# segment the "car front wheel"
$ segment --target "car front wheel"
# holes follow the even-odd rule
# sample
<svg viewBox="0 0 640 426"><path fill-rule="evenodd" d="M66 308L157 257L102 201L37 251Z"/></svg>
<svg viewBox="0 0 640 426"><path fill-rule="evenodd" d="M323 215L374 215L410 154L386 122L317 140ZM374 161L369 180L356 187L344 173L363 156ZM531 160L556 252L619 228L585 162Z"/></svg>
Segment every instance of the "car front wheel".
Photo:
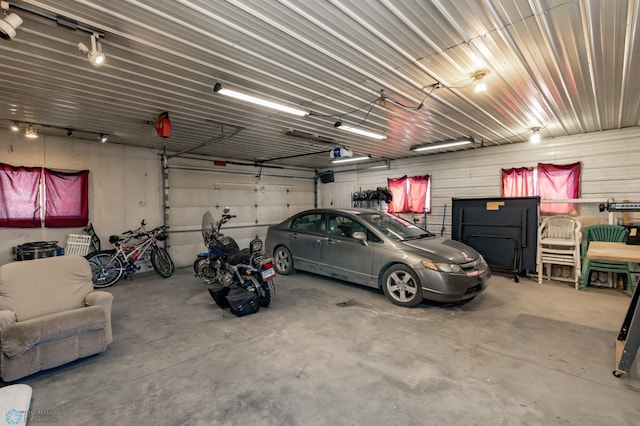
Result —
<svg viewBox="0 0 640 426"><path fill-rule="evenodd" d="M274 261L275 259L274 267L277 273L284 275L288 275L294 272L293 263L293 259L290 251L285 247L281 246L276 248L274 252Z"/></svg>
<svg viewBox="0 0 640 426"><path fill-rule="evenodd" d="M423 299L422 290L421 286L414 272L409 267L399 264L392 266L385 271L382 280L382 289L384 293L390 301L397 305L405 307L414 307L421 303Z"/></svg>

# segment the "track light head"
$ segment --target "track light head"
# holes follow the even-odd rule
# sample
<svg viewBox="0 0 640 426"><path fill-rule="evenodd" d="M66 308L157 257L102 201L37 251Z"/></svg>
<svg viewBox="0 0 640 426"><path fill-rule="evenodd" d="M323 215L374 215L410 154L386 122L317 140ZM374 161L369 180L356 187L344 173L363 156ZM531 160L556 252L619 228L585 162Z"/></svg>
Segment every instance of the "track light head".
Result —
<svg viewBox="0 0 640 426"><path fill-rule="evenodd" d="M531 136L530 137L530 143L535 144L540 142L541 140L541 136L540 131L543 129L540 127L534 127L530 129L532 132Z"/></svg>
<svg viewBox="0 0 640 426"><path fill-rule="evenodd" d="M222 88L222 87L221 83L217 82L216 82L213 87L213 91L216 93L218 93Z"/></svg>
<svg viewBox="0 0 640 426"><path fill-rule="evenodd" d="M25 137L31 139L36 139L38 136L37 132L34 125L33 124L29 124L26 129L25 133Z"/></svg>
<svg viewBox="0 0 640 426"><path fill-rule="evenodd" d="M70 129L67 129L66 135L71 139L72 138L75 136L73 130L73 129L68 128Z"/></svg>
<svg viewBox="0 0 640 426"><path fill-rule="evenodd" d="M98 138L100 142L104 144L104 143L108 142L108 135L100 133Z"/></svg>
<svg viewBox="0 0 640 426"><path fill-rule="evenodd" d="M99 44L98 38L99 36L95 33L91 35L91 49L88 48L84 43L80 42L78 44L78 49L87 56L93 66L98 67L104 63L106 59L106 55L102 52L100 42Z"/></svg>
<svg viewBox="0 0 640 426"><path fill-rule="evenodd" d="M4 16L2 20L0 20L0 38L7 40L10 40L16 36L16 31L19 26L24 22L17 14L13 13L8 13L9 3L4 1L0 3Z"/></svg>
<svg viewBox="0 0 640 426"><path fill-rule="evenodd" d="M19 131L19 123L17 121L13 121L11 126L11 130L15 132Z"/></svg>
<svg viewBox="0 0 640 426"><path fill-rule="evenodd" d="M337 128L341 126L342 126L342 122L339 120L334 123L334 127Z"/></svg>

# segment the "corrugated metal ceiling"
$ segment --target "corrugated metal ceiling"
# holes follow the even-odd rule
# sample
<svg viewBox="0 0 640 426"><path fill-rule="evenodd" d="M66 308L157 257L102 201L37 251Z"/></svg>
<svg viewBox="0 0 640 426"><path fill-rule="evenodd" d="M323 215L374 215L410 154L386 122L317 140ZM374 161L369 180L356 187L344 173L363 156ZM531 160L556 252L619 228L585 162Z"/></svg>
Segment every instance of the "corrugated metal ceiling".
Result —
<svg viewBox="0 0 640 426"><path fill-rule="evenodd" d="M9 127L11 120L39 123L39 132L65 135L65 128L74 129L78 137L94 138L96 133L109 133L111 142L168 150L168 154L187 153L246 162L320 169L330 167L329 150L335 146L347 146L357 155L368 154L375 161L415 156L410 146L471 135L477 143L465 149L527 141L533 127L543 127L542 136L546 138L640 125L640 107L638 1L505 0L405 1L326 0L322 1L263 0L79 1L10 1L9 12L18 14L24 21L13 40L0 40L0 65L4 86L0 103L0 127ZM108 61L100 68L93 67L77 48L78 41L90 45L89 33L64 28L51 19L23 10L25 6L49 16L60 15L105 35L100 40ZM225 97L211 91L216 80L226 87L312 112L302 118ZM163 140L153 134L153 123L161 112L168 111L172 124L171 138ZM382 141L354 135L333 127L336 121L389 136ZM486 70L487 92L475 94L471 75L478 70ZM322 141L286 136L286 127L323 137Z"/></svg>

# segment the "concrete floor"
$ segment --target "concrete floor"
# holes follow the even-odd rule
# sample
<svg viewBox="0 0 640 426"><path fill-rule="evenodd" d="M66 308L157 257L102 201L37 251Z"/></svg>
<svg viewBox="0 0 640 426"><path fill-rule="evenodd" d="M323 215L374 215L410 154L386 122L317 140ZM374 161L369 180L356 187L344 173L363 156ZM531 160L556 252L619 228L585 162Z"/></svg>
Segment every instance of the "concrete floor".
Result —
<svg viewBox="0 0 640 426"><path fill-rule="evenodd" d="M411 310L390 304L380 292L304 273L277 278L277 297L271 307L241 319L219 309L189 267L164 280L149 272L106 289L114 294L113 327L115 341L105 353L20 380L34 388L29 424L50 423L77 425L463 425L640 425L640 377L635 363L629 376L614 378L615 340L631 297L618 290L593 288L581 293L564 283L546 282L542 286L526 278L517 283L505 276L493 276L489 290L464 307L443 307L424 304Z"/></svg>

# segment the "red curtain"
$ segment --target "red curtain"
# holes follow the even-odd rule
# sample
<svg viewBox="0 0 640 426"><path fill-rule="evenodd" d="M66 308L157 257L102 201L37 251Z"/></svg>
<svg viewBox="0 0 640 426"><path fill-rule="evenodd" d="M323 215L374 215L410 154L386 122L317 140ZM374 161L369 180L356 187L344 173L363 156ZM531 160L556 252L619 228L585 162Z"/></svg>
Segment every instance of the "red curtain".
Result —
<svg viewBox="0 0 640 426"><path fill-rule="evenodd" d="M502 197L521 197L534 196L534 174L531 168L522 167L518 168L502 169Z"/></svg>
<svg viewBox="0 0 640 426"><path fill-rule="evenodd" d="M89 171L72 172L70 173L53 171L48 169L44 169L46 196L45 219L45 226L54 228L69 227L82 227L88 225L88 179Z"/></svg>
<svg viewBox="0 0 640 426"><path fill-rule="evenodd" d="M392 199L388 206L388 212L393 213L400 213L408 211L408 206L407 191L406 187L407 183L407 177L406 175L402 177L395 179L388 178L388 188L392 195Z"/></svg>
<svg viewBox="0 0 640 426"><path fill-rule="evenodd" d="M415 213L424 213L425 211L426 200L430 178L429 174L424 176L416 176L408 178L409 183L408 206L408 210Z"/></svg>
<svg viewBox="0 0 640 426"><path fill-rule="evenodd" d="M579 188L581 167L579 162L566 165L558 165L538 163L538 195L543 199L551 200L556 199L574 199L579 197ZM542 203L540 211L547 213L569 213L575 206L569 203Z"/></svg>
<svg viewBox="0 0 640 426"><path fill-rule="evenodd" d="M7 227L30 228L36 227L40 227L40 196L41 168L37 167L16 167L0 163L0 227Z"/></svg>

